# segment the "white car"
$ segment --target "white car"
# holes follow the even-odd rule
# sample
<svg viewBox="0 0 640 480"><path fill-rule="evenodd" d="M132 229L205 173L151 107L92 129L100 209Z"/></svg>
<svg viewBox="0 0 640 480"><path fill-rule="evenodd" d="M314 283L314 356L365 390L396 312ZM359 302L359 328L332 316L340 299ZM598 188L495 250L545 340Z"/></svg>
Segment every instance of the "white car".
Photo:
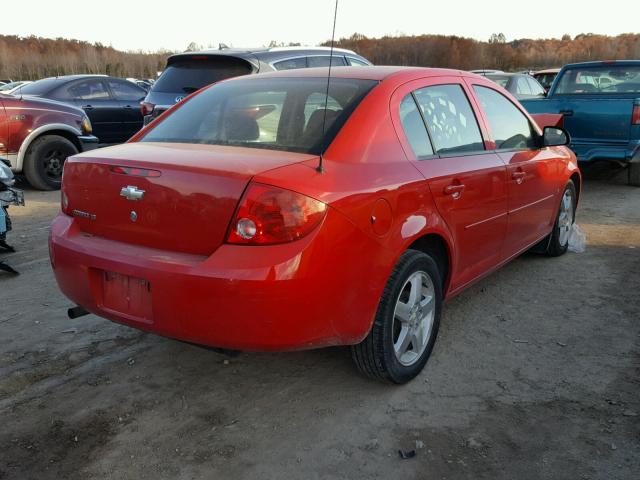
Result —
<svg viewBox="0 0 640 480"><path fill-rule="evenodd" d="M32 83L32 81L14 81L0 86L0 93L6 94L10 94L17 93L18 90L22 87L28 84Z"/></svg>

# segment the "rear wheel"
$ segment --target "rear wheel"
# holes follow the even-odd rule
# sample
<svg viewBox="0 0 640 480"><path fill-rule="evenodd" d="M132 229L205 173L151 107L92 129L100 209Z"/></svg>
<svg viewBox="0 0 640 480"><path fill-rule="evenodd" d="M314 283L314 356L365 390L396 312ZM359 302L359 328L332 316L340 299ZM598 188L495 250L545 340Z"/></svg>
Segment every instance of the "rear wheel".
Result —
<svg viewBox="0 0 640 480"><path fill-rule="evenodd" d="M636 186L640 187L640 162L630 162L628 168L628 181L629 185Z"/></svg>
<svg viewBox="0 0 640 480"><path fill-rule="evenodd" d="M408 382L420 373L429 358L437 336L442 305L442 283L440 273L434 260L431 256L415 250L408 250L401 257L385 286L371 330L365 339L359 344L352 347L352 357L359 370L370 377L399 384Z"/></svg>
<svg viewBox="0 0 640 480"><path fill-rule="evenodd" d="M34 188L41 190L54 190L60 188L64 163L67 157L79 153L76 147L70 140L58 135L43 135L32 142L27 151L25 158L24 172L27 179Z"/></svg>
<svg viewBox="0 0 640 480"><path fill-rule="evenodd" d="M550 256L559 256L563 254L567 251L569 243L569 239L575 219L576 201L576 190L573 181L569 181L564 189L553 230L550 236L546 254Z"/></svg>

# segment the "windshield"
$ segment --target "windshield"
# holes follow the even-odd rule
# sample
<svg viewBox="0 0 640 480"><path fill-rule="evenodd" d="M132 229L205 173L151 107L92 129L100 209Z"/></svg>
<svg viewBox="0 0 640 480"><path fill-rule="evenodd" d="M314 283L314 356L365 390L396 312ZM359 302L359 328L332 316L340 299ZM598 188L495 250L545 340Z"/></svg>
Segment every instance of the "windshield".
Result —
<svg viewBox="0 0 640 480"><path fill-rule="evenodd" d="M251 66L244 60L232 57L218 56L220 57L195 56L187 59L174 61L170 64L154 84L153 91L168 93L190 94L210 84L229 78L251 73Z"/></svg>
<svg viewBox="0 0 640 480"><path fill-rule="evenodd" d="M326 96L327 78L256 78L249 79L235 80L211 87L189 100L160 123L142 138L142 142L169 142L226 145L271 149L318 154L323 145L328 146L346 120L364 97L378 82L370 80L350 79L331 79L328 100ZM323 122L325 133L323 142ZM328 107L325 112L325 99Z"/></svg>
<svg viewBox="0 0 640 480"><path fill-rule="evenodd" d="M555 94L593 94L626 93L635 94L640 93L640 65L636 66L617 65L603 65L603 66L579 68L572 68L565 71L559 81Z"/></svg>

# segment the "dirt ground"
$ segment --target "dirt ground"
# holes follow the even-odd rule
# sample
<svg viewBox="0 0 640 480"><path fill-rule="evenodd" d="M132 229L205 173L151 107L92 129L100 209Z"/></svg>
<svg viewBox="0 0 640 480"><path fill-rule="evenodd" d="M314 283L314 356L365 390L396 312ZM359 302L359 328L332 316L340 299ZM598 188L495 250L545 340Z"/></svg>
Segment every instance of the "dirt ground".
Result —
<svg viewBox="0 0 640 480"><path fill-rule="evenodd" d="M424 372L407 386L386 386L357 375L346 348L282 354L243 354L234 358L123 327L92 315L70 321L65 315L70 303L59 293L51 272L46 241L50 222L58 208L59 194L28 191L26 208L13 208L15 231L9 236L19 252L1 257L23 273L17 277L0 274L0 479L398 479L640 479L640 188L625 186L622 177L587 180L576 219L588 238L587 252L551 259L528 253L446 304L438 343ZM397 450L417 450L414 458L402 460Z"/></svg>

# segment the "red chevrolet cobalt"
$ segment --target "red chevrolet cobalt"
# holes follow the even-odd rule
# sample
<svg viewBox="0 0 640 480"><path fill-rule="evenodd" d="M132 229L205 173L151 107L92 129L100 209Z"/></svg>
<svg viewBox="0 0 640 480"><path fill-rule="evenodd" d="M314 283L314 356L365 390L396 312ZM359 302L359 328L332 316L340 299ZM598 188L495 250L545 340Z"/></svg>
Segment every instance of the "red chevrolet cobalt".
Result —
<svg viewBox="0 0 640 480"><path fill-rule="evenodd" d="M401 384L415 377L423 369L436 340L443 302L530 248L554 256L565 253L582 182L575 157L565 146L568 135L557 127L541 130L508 93L487 79L460 71L395 67L333 68L327 99L327 69L287 71L224 81L196 93L167 112L124 145L78 154L66 162L62 191L62 210L51 227L50 250L54 273L64 294L82 309L123 324L173 338L226 349L256 351L307 349L349 344L357 367L369 376Z"/></svg>

